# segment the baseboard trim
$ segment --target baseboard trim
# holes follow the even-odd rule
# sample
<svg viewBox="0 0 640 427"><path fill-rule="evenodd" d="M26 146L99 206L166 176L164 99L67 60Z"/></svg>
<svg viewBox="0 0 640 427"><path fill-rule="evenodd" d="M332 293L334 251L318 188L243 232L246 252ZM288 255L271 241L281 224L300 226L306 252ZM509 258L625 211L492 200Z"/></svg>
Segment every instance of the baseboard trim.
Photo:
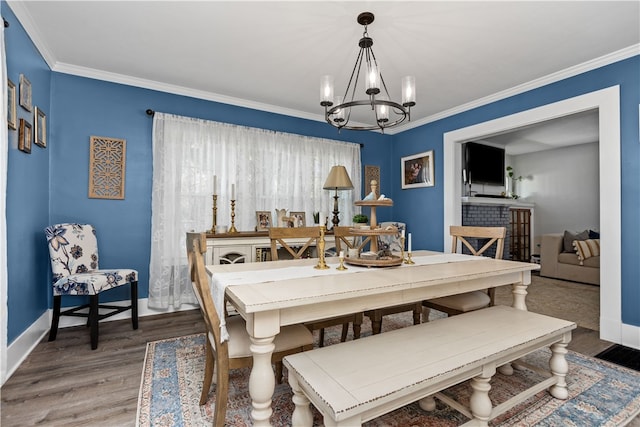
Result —
<svg viewBox="0 0 640 427"><path fill-rule="evenodd" d="M7 374L5 378L5 382L8 380L42 339L48 334L50 327L53 310L49 309L42 314L39 318L7 347ZM159 309L153 309L148 307L148 298L138 300L139 312L139 317L167 314L174 312L190 310L198 308L198 306L193 304L182 304L179 309L170 308L165 310ZM86 324L86 319L76 317L62 316L59 323L59 328L64 328ZM113 316L104 320L103 322L127 319L130 319L130 312L127 311ZM117 305L126 305L128 302L114 302L108 304Z"/></svg>

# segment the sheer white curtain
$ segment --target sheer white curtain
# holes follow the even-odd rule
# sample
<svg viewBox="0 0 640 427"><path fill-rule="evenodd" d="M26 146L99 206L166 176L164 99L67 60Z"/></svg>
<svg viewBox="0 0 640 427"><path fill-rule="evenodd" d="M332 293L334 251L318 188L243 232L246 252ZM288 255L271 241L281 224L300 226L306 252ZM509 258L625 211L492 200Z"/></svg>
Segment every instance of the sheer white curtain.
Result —
<svg viewBox="0 0 640 427"><path fill-rule="evenodd" d="M149 294L149 306L155 308L179 307L181 303L195 303L186 269L185 233L191 230L204 231L212 228L212 213L213 176L217 176L217 225L230 225L231 184L235 184L236 199L235 212L235 227L241 231L255 230L256 222L256 211L270 211L275 222L275 209L305 212L307 224L313 224L313 212L323 212L329 215L333 208L333 192L321 189L333 165L345 165L354 185L354 191L339 191L341 223L350 223L354 210L353 201L360 199L361 166L359 145L355 144L203 120L155 112L153 128L153 163L152 230Z"/></svg>
<svg viewBox="0 0 640 427"><path fill-rule="evenodd" d="M7 378L7 350L8 320L7 315L8 311L7 298L8 289L7 260L7 239L6 216L6 195L8 163L8 136L7 113L7 79L6 58L4 36L4 26L0 23L0 67L2 91L2 97L3 101L0 105L0 117L3 117L2 125L0 125L0 385L4 384Z"/></svg>

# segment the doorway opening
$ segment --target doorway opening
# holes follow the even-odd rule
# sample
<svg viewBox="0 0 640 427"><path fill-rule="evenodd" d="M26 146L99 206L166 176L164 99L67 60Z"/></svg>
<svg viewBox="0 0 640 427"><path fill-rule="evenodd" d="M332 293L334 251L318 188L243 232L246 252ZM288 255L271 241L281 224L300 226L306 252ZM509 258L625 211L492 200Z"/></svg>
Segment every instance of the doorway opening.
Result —
<svg viewBox="0 0 640 427"><path fill-rule="evenodd" d="M620 136L619 85L590 93L449 132L444 135L443 147L444 191L444 252L451 250L447 230L450 225L457 225L461 223L461 190L462 186L461 143L503 133L515 129L590 110L597 110L599 115L599 167L600 173L599 186L601 242L600 295L600 338L615 343L622 343L621 296L621 255Z"/></svg>

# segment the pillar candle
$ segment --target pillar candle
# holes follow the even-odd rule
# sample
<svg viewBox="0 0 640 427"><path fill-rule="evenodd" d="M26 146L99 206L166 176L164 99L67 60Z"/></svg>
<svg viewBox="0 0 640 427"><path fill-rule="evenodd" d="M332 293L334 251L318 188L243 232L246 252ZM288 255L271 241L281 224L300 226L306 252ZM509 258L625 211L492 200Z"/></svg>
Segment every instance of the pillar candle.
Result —
<svg viewBox="0 0 640 427"><path fill-rule="evenodd" d="M231 200L236 200L235 195L235 184L232 184L231 187Z"/></svg>
<svg viewBox="0 0 640 427"><path fill-rule="evenodd" d="M339 258L344 258L344 251L340 251L339 254Z"/></svg>
<svg viewBox="0 0 640 427"><path fill-rule="evenodd" d="M412 237L411 233L408 233L408 252L412 252Z"/></svg>
<svg viewBox="0 0 640 427"><path fill-rule="evenodd" d="M213 194L217 194L217 177L215 174L213 177Z"/></svg>

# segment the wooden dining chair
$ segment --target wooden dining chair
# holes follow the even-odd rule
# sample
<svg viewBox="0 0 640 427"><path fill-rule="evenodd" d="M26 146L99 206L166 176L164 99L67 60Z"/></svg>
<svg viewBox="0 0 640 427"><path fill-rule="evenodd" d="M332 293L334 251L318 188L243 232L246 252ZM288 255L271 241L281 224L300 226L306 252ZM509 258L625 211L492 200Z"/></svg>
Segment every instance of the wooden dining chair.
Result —
<svg viewBox="0 0 640 427"><path fill-rule="evenodd" d="M214 426L224 426L227 404L229 381L229 370L250 367L254 361L250 347L251 343L244 319L238 315L225 318L226 328L230 338L222 343L220 331L220 317L215 307L204 262L204 255L206 251L206 234L189 232L186 236L186 242L188 261L192 284L200 305L207 331L205 349L205 370L200 401L200 405L206 403L214 374L216 379L216 399L214 411ZM282 327L274 341L274 349L271 360L276 366L276 378L280 383L282 376L282 359L288 355L313 349L313 336L309 330L300 324Z"/></svg>
<svg viewBox="0 0 640 427"><path fill-rule="evenodd" d="M472 255L481 256L490 248L495 245L495 259L503 259L504 242L506 231L505 227L452 226L450 226L450 234L452 237L452 252L456 253L459 240L466 247ZM445 313L450 316L476 310L494 305L495 301L495 288L491 288L483 291L475 291L428 300L422 302L423 308L423 321L428 321L430 309L434 309ZM481 244L485 243L478 249L475 248L470 239L481 239Z"/></svg>
<svg viewBox="0 0 640 427"><path fill-rule="evenodd" d="M300 259L312 254L311 248L314 244L317 248L317 241L320 237L320 227L299 227L295 228L273 227L269 229L269 234L271 245L271 259L275 261L279 260L278 249L283 249L294 259ZM323 348L324 342L325 328L338 325L342 325L341 341L345 342L348 334L349 323L353 323L354 340L360 337L361 326L363 319L362 313L352 314L314 321L305 323L305 326L311 331L319 330L319 346ZM336 249L338 248L337 239L336 240Z"/></svg>
<svg viewBox="0 0 640 427"><path fill-rule="evenodd" d="M377 309L365 311L365 315L370 319L372 327L372 332L374 335L380 333L382 329L383 318L389 315L407 312L412 312L414 325L420 324L421 320L422 307L421 302L412 303L393 306ZM397 234L376 236L378 251L387 251L399 256L402 251L401 233L407 227L403 222L383 222L378 225L384 229L396 227Z"/></svg>

